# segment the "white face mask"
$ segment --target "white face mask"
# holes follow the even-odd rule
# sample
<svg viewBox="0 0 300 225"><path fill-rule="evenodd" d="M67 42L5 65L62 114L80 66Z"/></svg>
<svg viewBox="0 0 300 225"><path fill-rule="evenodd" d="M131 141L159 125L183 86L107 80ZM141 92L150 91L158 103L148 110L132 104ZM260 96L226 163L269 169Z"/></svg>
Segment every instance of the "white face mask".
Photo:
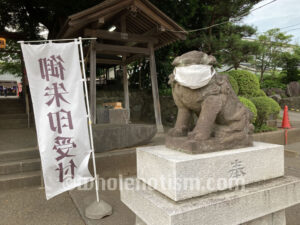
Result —
<svg viewBox="0 0 300 225"><path fill-rule="evenodd" d="M202 87L208 84L209 82L215 74L216 73L214 69L213 70L211 65L188 65L190 66L176 67L175 68L173 72L176 81L183 86L193 89L197 89Z"/></svg>

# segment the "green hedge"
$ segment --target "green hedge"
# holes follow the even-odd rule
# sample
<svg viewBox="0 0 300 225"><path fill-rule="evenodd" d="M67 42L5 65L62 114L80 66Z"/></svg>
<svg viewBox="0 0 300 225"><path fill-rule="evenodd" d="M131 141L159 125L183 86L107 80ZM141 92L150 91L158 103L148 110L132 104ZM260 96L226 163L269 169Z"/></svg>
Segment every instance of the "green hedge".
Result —
<svg viewBox="0 0 300 225"><path fill-rule="evenodd" d="M263 90L261 89L257 90L252 94L252 97L266 97L267 96Z"/></svg>
<svg viewBox="0 0 300 225"><path fill-rule="evenodd" d="M242 70L233 70L228 72L228 74L234 78L237 81L239 89L239 95L246 97L254 97L261 96L258 94L261 94L260 90L260 86L259 81L255 74L252 73L248 71Z"/></svg>
<svg viewBox="0 0 300 225"><path fill-rule="evenodd" d="M263 96L261 97L257 97L251 98L252 103L253 102L257 109L257 117L255 122L255 126L260 127L261 127L266 124L266 122L271 114L279 114L281 108L277 102L271 98Z"/></svg>
<svg viewBox="0 0 300 225"><path fill-rule="evenodd" d="M256 121L257 115L257 109L253 102L250 100L244 97L239 96L238 99L239 97L240 102L244 104L245 107L249 109L252 113L252 121L250 122L254 123Z"/></svg>

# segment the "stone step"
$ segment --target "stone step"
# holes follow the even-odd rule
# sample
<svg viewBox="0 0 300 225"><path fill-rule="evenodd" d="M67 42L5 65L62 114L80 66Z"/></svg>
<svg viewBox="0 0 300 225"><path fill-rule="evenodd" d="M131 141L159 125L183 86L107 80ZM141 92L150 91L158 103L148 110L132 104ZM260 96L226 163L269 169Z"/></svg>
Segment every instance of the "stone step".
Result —
<svg viewBox="0 0 300 225"><path fill-rule="evenodd" d="M27 128L28 124L28 122L26 118L23 118L19 119L0 119L0 128L6 128L4 129L11 128L9 129L22 128ZM33 124L33 121L31 121L31 124Z"/></svg>
<svg viewBox="0 0 300 225"><path fill-rule="evenodd" d="M41 169L41 163L39 158L35 158L37 159L29 159L17 161L5 162L0 162L0 175L5 175L10 174L27 172L32 171L40 171Z"/></svg>
<svg viewBox="0 0 300 225"><path fill-rule="evenodd" d="M41 183L41 172L39 171L29 171L31 172L18 173L16 174L0 175L0 191L8 190L14 188L22 188L32 186L39 186Z"/></svg>
<svg viewBox="0 0 300 225"><path fill-rule="evenodd" d="M25 111L25 107L10 107L0 106L0 114L16 114L25 113L26 109Z"/></svg>
<svg viewBox="0 0 300 225"><path fill-rule="evenodd" d="M15 103L11 102L0 102L0 107L3 108L3 107L8 108L24 108L25 106L26 105L21 102L13 102Z"/></svg>
<svg viewBox="0 0 300 225"><path fill-rule="evenodd" d="M7 105L8 106L21 105L25 105L25 102L20 100L9 101L7 100L0 100L0 106Z"/></svg>
<svg viewBox="0 0 300 225"><path fill-rule="evenodd" d="M0 122L1 120L12 119L27 119L27 114L25 113L20 113L16 114L0 114Z"/></svg>
<svg viewBox="0 0 300 225"><path fill-rule="evenodd" d="M37 147L33 147L35 148L30 148L14 150L0 151L0 162L8 162L21 160L28 159L36 159L40 157L39 154Z"/></svg>

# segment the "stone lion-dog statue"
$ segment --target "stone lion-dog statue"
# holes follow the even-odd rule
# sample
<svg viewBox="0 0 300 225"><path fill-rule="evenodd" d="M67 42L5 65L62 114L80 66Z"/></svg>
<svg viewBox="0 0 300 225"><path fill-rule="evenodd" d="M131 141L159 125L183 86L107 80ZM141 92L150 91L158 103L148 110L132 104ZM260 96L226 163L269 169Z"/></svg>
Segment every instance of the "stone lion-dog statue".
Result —
<svg viewBox="0 0 300 225"><path fill-rule="evenodd" d="M226 75L217 74L212 66L216 61L215 57L211 56L199 51L192 51L175 58L172 64L175 68L173 72L169 77L169 83L172 88L172 93L175 103L178 108L178 112L175 127L170 130L166 137L166 146L170 148L192 154L204 153L245 147L254 145L252 137L254 126L251 124L252 114L239 100L232 88L228 78ZM193 123L194 113L197 117L197 121Z"/></svg>

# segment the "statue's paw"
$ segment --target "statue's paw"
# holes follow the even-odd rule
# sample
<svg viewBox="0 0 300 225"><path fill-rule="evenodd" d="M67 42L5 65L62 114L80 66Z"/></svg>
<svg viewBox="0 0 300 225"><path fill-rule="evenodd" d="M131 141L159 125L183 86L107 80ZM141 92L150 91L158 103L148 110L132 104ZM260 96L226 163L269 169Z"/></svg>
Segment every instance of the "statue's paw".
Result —
<svg viewBox="0 0 300 225"><path fill-rule="evenodd" d="M183 129L173 128L169 130L168 135L174 137L180 137L187 136L187 129Z"/></svg>
<svg viewBox="0 0 300 225"><path fill-rule="evenodd" d="M193 140L191 139L195 139L196 133L197 132L192 132L194 131L188 133L188 139Z"/></svg>
<svg viewBox="0 0 300 225"><path fill-rule="evenodd" d="M194 132L190 132L188 135L188 139L198 141L203 141L209 139L209 135L201 133L202 132L198 132L192 131Z"/></svg>

